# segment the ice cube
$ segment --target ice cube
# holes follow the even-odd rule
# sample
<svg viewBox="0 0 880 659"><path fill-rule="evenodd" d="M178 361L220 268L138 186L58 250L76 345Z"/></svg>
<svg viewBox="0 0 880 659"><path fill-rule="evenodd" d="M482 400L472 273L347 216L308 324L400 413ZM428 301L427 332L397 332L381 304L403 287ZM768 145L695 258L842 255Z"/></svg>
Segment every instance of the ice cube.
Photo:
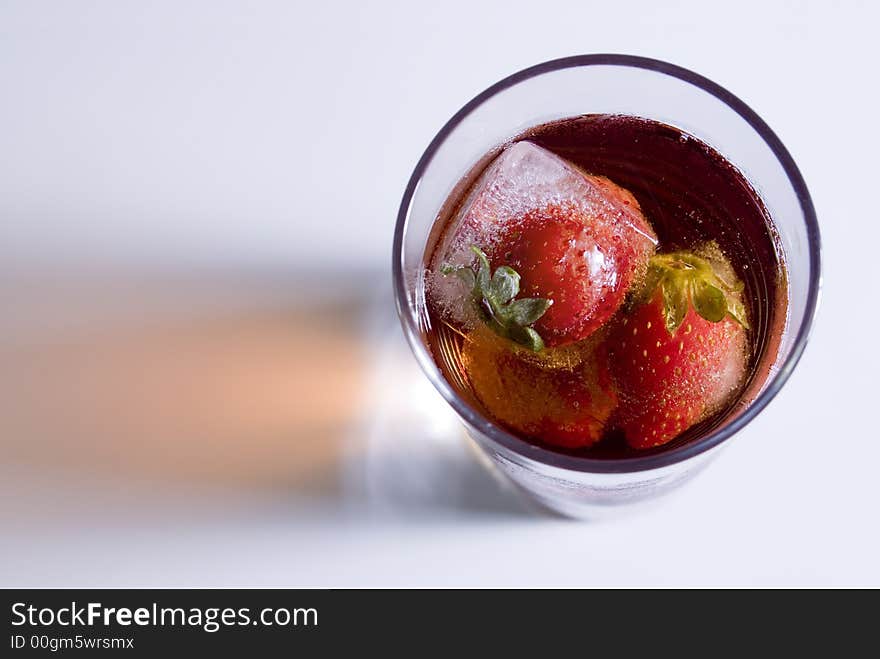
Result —
<svg viewBox="0 0 880 659"><path fill-rule="evenodd" d="M591 217L613 225L615 231L604 234L631 237L651 250L656 243L656 238L631 194L602 177L589 175L547 150L528 141L519 141L504 149L481 176L445 231L432 259L426 281L429 300L445 321L464 327L472 324L476 316L463 282L457 277L444 276L441 272L442 266L473 266L476 259L470 247L476 245L488 253L498 239L529 213L554 205L572 207L579 210L578 215ZM613 257L616 247L612 244L598 244L597 249ZM493 268L503 264L493 263Z"/></svg>

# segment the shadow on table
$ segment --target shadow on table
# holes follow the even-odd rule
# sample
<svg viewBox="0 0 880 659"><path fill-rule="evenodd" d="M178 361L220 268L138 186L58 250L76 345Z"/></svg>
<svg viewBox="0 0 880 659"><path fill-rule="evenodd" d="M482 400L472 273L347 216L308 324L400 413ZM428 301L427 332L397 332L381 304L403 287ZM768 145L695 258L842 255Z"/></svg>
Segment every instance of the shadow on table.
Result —
<svg viewBox="0 0 880 659"><path fill-rule="evenodd" d="M435 400L424 410L406 398L420 386L429 387L400 337L385 272L347 273L322 272L250 276L246 272L152 277L13 280L1 293L6 309L16 309L0 325L0 417L3 421L0 446L7 468L17 464L32 472L61 470L100 483L105 475L126 482L127 490L216 492L227 499L250 496L286 497L293 503L346 514L487 515L530 514L517 495L506 490L474 457L455 422L437 430L433 413L452 414L442 401Z"/></svg>

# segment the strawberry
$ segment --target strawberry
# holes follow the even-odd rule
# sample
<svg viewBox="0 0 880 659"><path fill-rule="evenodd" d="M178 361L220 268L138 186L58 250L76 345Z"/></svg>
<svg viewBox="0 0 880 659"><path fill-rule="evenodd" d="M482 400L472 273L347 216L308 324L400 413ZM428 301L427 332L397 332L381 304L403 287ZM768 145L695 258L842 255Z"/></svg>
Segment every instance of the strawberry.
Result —
<svg viewBox="0 0 880 659"><path fill-rule="evenodd" d="M462 351L462 363L474 394L492 416L512 430L557 446L574 448L590 446L601 438L605 424L617 402L606 359L597 349L600 344L599 336L560 348L545 348L542 338L532 326L554 305L551 300L544 298L518 298L520 275L509 266L500 266L493 273L486 255L476 247L471 247L479 264L476 271L470 268L445 268L446 275L455 274L465 281L472 294L474 303L485 321L466 335Z"/></svg>
<svg viewBox="0 0 880 659"><path fill-rule="evenodd" d="M743 380L746 366L746 333L748 325L741 297L742 286L723 257L703 258L687 251L655 256L650 260L644 288L631 311L620 320L608 339L611 369L619 391L620 401L614 423L622 429L628 443L634 448L643 449L665 444L694 424L706 418L727 402Z"/></svg>
<svg viewBox="0 0 880 659"><path fill-rule="evenodd" d="M477 267L470 246L477 245L486 252L492 264L513 266L522 276L523 292L530 297L552 299L555 304L534 327L551 348L583 340L604 323L618 310L631 283L641 276L657 241L634 196L605 177L588 174L555 154L525 139L507 146L482 173L450 217L434 251L425 274L426 299L440 318L461 330L473 329L473 305L461 304L463 291L459 281L441 276L446 268Z"/></svg>
<svg viewBox="0 0 880 659"><path fill-rule="evenodd" d="M634 199L612 183L602 179L603 191L613 201L615 193L631 210L625 222L615 216L589 214L574 204L553 204L527 212L519 221L507 224L496 241L487 248L490 260L504 262L520 273L523 293L533 297L550 299L554 303L535 324L535 329L549 347L561 346L586 338L610 319L622 304L630 285L644 270L655 244L654 233L639 211Z"/></svg>
<svg viewBox="0 0 880 659"><path fill-rule="evenodd" d="M547 348L539 352L522 347L489 330L488 326L479 326L466 335L462 351L462 363L475 396L495 419L512 430L551 445L570 449L588 447L601 439L606 423L618 402L605 361L597 350L599 336L562 348Z"/></svg>

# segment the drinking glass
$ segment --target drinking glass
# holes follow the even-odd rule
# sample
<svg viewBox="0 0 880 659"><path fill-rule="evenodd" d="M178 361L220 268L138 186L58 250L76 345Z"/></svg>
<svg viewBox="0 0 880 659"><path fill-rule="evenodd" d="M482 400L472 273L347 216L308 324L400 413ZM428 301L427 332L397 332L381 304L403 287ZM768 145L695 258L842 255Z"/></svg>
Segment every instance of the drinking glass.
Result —
<svg viewBox="0 0 880 659"><path fill-rule="evenodd" d="M740 99L705 77L667 62L625 55L581 55L542 63L514 74L489 87L464 106L440 130L418 162L406 188L399 211L393 242L393 283L398 311L406 338L426 375L462 420L469 435L504 475L548 508L569 516L590 517L650 500L681 485L715 457L724 444L766 407L790 376L805 348L818 300L820 284L820 238L814 208L804 180L788 151L766 123ZM485 155L525 129L550 121L585 114L630 114L660 121L684 130L712 146L743 172L765 203L774 224L785 261L788 289L788 318L766 380L715 428L685 444L633 457L601 459L565 454L534 445L506 430L458 394L442 374L432 356L426 334L428 326L424 287L425 249L437 214L461 178Z"/></svg>

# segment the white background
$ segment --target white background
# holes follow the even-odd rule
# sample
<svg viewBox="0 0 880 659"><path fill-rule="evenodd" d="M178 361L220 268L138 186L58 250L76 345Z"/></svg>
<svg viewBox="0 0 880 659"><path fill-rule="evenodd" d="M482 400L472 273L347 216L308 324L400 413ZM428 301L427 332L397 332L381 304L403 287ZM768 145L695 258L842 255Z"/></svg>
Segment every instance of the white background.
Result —
<svg viewBox="0 0 880 659"><path fill-rule="evenodd" d="M4 280L5 351L21 359L21 335L61 345L98 296L85 294L70 314L61 303L71 298L14 282L89 280L100 288L135 278L144 290L101 299L104 309L140 326L200 309L270 314L254 343L271 346L285 330L275 311L324 295L320 282L341 281L357 294L349 341L359 345L349 421L332 433L320 424L310 431L294 410L270 443L256 439L266 399L279 400L278 408L315 405L277 397L285 387L296 387L297 352L286 362L260 352L266 371L291 367L284 377L234 380L253 404L233 420L239 432L231 438L204 420L229 406L201 397L207 412L193 425L150 425L153 394L136 368L114 383L142 405L88 412L88 377L104 367L99 349L82 367L64 367L83 350L5 370L6 421L25 408L34 418L2 430L1 585L274 585L278 586L517 585L880 585L878 386L877 303L878 181L877 3L821 2L470 2L439 3L233 2L3 2L0 6L0 249ZM599 523L578 523L534 514L481 470L459 436L455 421L418 372L394 320L390 295L390 243L397 206L412 168L436 130L467 100L502 77L545 59L588 52L623 52L667 60L706 75L742 98L771 125L797 160L812 193L823 233L824 285L815 331L802 362L784 390L702 476L648 514ZM215 357L190 365L208 386L229 374L203 370ZM36 384L29 406L11 402L28 382ZM168 348L177 362L193 353L175 337ZM182 386L171 364L160 390ZM219 467L206 476L195 467L215 455ZM252 347L236 363L251 377ZM253 448L234 469L239 447ZM101 442L102 418L114 429ZM222 342L216 357L233 360ZM92 339L106 329L90 324Z"/></svg>

